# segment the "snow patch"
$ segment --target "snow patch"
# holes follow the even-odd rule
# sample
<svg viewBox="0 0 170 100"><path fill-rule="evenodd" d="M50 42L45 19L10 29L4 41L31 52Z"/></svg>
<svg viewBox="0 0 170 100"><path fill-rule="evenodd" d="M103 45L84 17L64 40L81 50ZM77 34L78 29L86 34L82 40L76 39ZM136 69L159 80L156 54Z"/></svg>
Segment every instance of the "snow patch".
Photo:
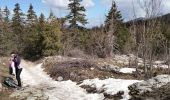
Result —
<svg viewBox="0 0 170 100"><path fill-rule="evenodd" d="M121 68L120 71L122 73L130 73L131 74L137 70L134 68Z"/></svg>
<svg viewBox="0 0 170 100"><path fill-rule="evenodd" d="M88 80L84 80L82 84L80 84L80 86L84 85L88 85L96 88L98 90L96 91L105 90L106 93L109 94L113 95L118 93L120 91L124 91L123 99L121 100L127 100L131 97L127 94L129 93L128 86L134 83L139 82L141 81L135 80L131 80L115 79L111 78L103 80L99 80L98 78L94 79L89 80L91 79Z"/></svg>

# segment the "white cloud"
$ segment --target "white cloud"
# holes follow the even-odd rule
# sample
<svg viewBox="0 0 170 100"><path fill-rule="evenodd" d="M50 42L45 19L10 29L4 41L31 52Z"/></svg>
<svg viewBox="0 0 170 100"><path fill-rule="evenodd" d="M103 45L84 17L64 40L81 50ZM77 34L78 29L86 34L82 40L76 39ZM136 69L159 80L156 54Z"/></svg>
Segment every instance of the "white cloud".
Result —
<svg viewBox="0 0 170 100"><path fill-rule="evenodd" d="M69 0L43 0L43 3L48 4L48 5L53 7L54 8L63 9L67 9L68 3L69 5ZM87 8L92 7L94 6L94 2L91 0L83 0L81 3L83 6Z"/></svg>
<svg viewBox="0 0 170 100"><path fill-rule="evenodd" d="M91 0L83 0L81 4L86 8L93 7L95 5L93 1Z"/></svg>
<svg viewBox="0 0 170 100"><path fill-rule="evenodd" d="M69 0L43 0L43 4L44 3L52 7L53 8L63 9L67 9L68 3L69 5Z"/></svg>

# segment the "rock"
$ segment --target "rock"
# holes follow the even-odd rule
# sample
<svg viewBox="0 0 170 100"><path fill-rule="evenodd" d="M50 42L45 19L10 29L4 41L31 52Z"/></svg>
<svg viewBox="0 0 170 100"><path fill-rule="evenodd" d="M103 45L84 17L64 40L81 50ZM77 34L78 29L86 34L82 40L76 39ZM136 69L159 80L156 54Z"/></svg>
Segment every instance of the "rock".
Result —
<svg viewBox="0 0 170 100"><path fill-rule="evenodd" d="M60 76L56 79L59 81L63 81L63 77L61 76Z"/></svg>
<svg viewBox="0 0 170 100"><path fill-rule="evenodd" d="M96 87L88 86L90 85L83 85L79 87L86 89L85 90L89 93L97 93L97 91Z"/></svg>
<svg viewBox="0 0 170 100"><path fill-rule="evenodd" d="M123 99L122 95L124 95L124 91L120 91L116 94L112 95L113 94L104 93L105 100L111 99L112 100L118 100Z"/></svg>
<svg viewBox="0 0 170 100"><path fill-rule="evenodd" d="M161 95L167 94L167 95L163 97L165 98L170 98L168 97L170 94L170 92L167 91L170 91L170 88L168 88L170 85L170 75L160 75L158 76L157 76L148 80L141 82L135 83L129 86L128 89L130 90L129 94L130 94L132 98L131 100L137 100L135 99L144 100L152 100L150 99L157 100L169 100L167 99L159 98L163 96Z"/></svg>
<svg viewBox="0 0 170 100"><path fill-rule="evenodd" d="M115 73L120 73L119 70L120 72L120 68L116 66L110 65L105 65L100 68L100 69L104 71L107 71Z"/></svg>
<svg viewBox="0 0 170 100"><path fill-rule="evenodd" d="M90 70L94 70L93 66L92 68L91 66Z"/></svg>

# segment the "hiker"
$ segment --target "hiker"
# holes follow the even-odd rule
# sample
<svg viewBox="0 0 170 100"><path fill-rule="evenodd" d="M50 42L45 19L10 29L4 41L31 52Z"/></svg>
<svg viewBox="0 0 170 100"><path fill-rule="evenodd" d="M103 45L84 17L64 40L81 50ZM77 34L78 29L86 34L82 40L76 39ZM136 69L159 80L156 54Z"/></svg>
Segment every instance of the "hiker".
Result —
<svg viewBox="0 0 170 100"><path fill-rule="evenodd" d="M11 74L17 77L16 78L16 79L18 83L18 86L21 87L21 80L20 75L22 71L22 69L20 65L21 60L18 54L13 52L11 52L11 62L10 66L11 64L10 73ZM11 70L12 70L12 71L11 72Z"/></svg>

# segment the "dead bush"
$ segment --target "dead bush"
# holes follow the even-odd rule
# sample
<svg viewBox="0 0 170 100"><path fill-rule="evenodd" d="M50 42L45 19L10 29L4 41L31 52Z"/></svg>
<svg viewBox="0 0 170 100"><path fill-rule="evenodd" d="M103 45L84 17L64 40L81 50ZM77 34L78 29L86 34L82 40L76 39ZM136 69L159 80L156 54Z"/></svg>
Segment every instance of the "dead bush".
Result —
<svg viewBox="0 0 170 100"><path fill-rule="evenodd" d="M45 68L48 74L55 79L56 79L60 76L63 77L64 80L68 80L70 79L74 81L79 81L90 78L91 76L91 78L94 76L89 74L92 69L98 69L98 66L94 63L91 62L87 60L73 60L71 61L59 62L49 67L47 67ZM51 64L46 64L49 65Z"/></svg>

